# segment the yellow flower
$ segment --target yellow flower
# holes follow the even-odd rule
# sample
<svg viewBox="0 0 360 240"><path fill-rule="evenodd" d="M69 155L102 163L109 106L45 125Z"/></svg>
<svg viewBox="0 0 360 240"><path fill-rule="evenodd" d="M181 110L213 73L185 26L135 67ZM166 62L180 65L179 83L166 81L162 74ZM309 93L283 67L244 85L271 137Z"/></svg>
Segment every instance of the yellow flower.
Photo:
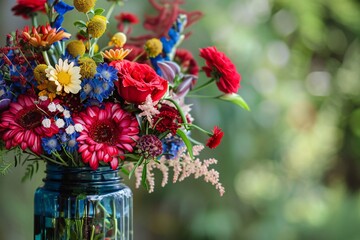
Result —
<svg viewBox="0 0 360 240"><path fill-rule="evenodd" d="M123 46L126 42L127 38L125 34L121 32L116 32L118 33L114 34L110 41L109 40L108 46L123 47Z"/></svg>
<svg viewBox="0 0 360 240"><path fill-rule="evenodd" d="M99 46L100 45L96 44L94 46L94 53L97 53L99 50ZM85 47L86 45L86 50L89 51L90 50L90 46L89 42L86 42Z"/></svg>
<svg viewBox="0 0 360 240"><path fill-rule="evenodd" d="M47 79L47 78L45 70L49 67L45 64L40 64L38 65L37 65L33 71L35 80L40 84L48 80Z"/></svg>
<svg viewBox="0 0 360 240"><path fill-rule="evenodd" d="M57 87L55 83L55 82L47 80L41 84L36 87L40 90L38 96L46 96L52 101L56 96L56 91Z"/></svg>
<svg viewBox="0 0 360 240"><path fill-rule="evenodd" d="M74 0L73 3L75 8L80 12L86 13L90 11L90 10L94 8L96 0Z"/></svg>
<svg viewBox="0 0 360 240"><path fill-rule="evenodd" d="M80 71L80 67L74 66L74 64L72 61L69 65L67 58L64 62L62 59L59 59L58 64L56 64L54 69L51 65L45 70L47 74L48 75L46 75L49 81L53 81L56 85L57 86L56 90L59 95L62 91L62 90L66 93L71 93L76 94L80 91L81 87L81 83L80 78L81 78Z"/></svg>
<svg viewBox="0 0 360 240"><path fill-rule="evenodd" d="M81 68L80 73L84 80L86 78L91 78L95 76L96 72L97 65L96 64L94 60L88 57L84 57L79 60L80 70Z"/></svg>
<svg viewBox="0 0 360 240"><path fill-rule="evenodd" d="M145 44L145 49L150 57L155 57L161 53L163 48L162 43L159 39L155 38L153 38L148 40L147 40Z"/></svg>
<svg viewBox="0 0 360 240"><path fill-rule="evenodd" d="M74 57L81 56L79 57L83 56L86 50L84 43L80 40L73 40L68 43L67 48L66 48L69 53Z"/></svg>
<svg viewBox="0 0 360 240"><path fill-rule="evenodd" d="M106 17L98 15L95 15L87 24L87 31L92 37L97 38L101 37L104 33L106 30L107 21Z"/></svg>
<svg viewBox="0 0 360 240"><path fill-rule="evenodd" d="M123 60L131 51L131 49L127 49L119 48L121 49L112 50L114 49L107 50L101 53L104 58L110 60L110 61L119 60Z"/></svg>

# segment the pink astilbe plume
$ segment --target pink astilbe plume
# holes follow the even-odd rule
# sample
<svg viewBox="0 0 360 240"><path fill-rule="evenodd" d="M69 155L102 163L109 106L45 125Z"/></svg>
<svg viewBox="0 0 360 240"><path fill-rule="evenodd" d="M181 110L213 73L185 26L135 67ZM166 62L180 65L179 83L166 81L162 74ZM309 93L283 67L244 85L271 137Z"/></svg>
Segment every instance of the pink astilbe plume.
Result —
<svg viewBox="0 0 360 240"><path fill-rule="evenodd" d="M163 155L158 162L154 161L150 161L147 166L147 174L146 176L149 187L149 191L150 193L154 191L155 183L153 170L158 169L162 172L163 176L162 183L162 188L167 184L169 175L168 173L170 168L174 169L173 170L173 183L180 182L184 180L184 179L193 175L195 179L202 177L204 177L204 181L212 184L219 191L220 197L225 193L225 189L219 181L219 172L213 169L209 169L211 165L217 164L217 159L212 158L202 161L198 158L192 160L185 148L181 148L178 153L176 157L170 160ZM135 171L136 184L136 188L139 188L141 184L143 166L141 164ZM204 147L202 145L198 145L193 147L194 156L198 156ZM132 164L128 167L130 171L135 165Z"/></svg>
<svg viewBox="0 0 360 240"><path fill-rule="evenodd" d="M154 101L153 103L150 93L146 98L146 100L142 105L138 105L138 108L143 111L137 116L141 117L146 116L151 128L153 125L153 116L158 114L160 113L158 109L155 106L157 105L158 101Z"/></svg>

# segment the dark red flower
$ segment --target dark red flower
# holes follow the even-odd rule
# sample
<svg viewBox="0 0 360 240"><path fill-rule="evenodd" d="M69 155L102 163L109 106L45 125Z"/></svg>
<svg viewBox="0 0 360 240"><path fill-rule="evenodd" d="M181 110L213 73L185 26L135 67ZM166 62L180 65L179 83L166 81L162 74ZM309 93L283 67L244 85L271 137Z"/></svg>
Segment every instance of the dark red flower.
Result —
<svg viewBox="0 0 360 240"><path fill-rule="evenodd" d="M46 0L17 0L17 4L11 9L14 13L14 15L22 16L24 18L28 18L33 14L38 11L46 13L45 12L45 6Z"/></svg>
<svg viewBox="0 0 360 240"><path fill-rule="evenodd" d="M199 68L191 52L185 49L178 49L175 54L175 56L174 60L179 64L181 68L184 73L190 74L198 76Z"/></svg>
<svg viewBox="0 0 360 240"><path fill-rule="evenodd" d="M126 101L130 103L140 104L145 102L147 96L150 94L153 101L158 101L163 97L167 90L168 86L168 82L164 79L159 76L149 65L132 62L125 60L120 61L112 61L109 65L117 69L118 71L119 80L115 82L119 95Z"/></svg>
<svg viewBox="0 0 360 240"><path fill-rule="evenodd" d="M131 13L125 12L123 12L116 16L115 15L115 19L118 20L118 24L117 27L118 31L123 32L127 34L131 33L132 29L131 25L139 23L139 20L137 16Z"/></svg>
<svg viewBox="0 0 360 240"><path fill-rule="evenodd" d="M177 109L165 104L162 104L159 110L160 113L154 116L155 129L160 132L165 132L169 129L173 135L175 135L177 130L177 129L181 127L182 120L180 115Z"/></svg>
<svg viewBox="0 0 360 240"><path fill-rule="evenodd" d="M156 157L162 154L163 149L161 140L155 135L149 134L150 135L145 135L141 136L137 143L138 152L146 158L151 157Z"/></svg>
<svg viewBox="0 0 360 240"><path fill-rule="evenodd" d="M212 149L216 148L221 142L222 138L224 134L221 129L217 126L214 126L213 133L211 137L207 140L206 146L207 146Z"/></svg>
<svg viewBox="0 0 360 240"><path fill-rule="evenodd" d="M235 93L239 90L241 77L237 71L235 66L229 58L223 53L217 50L216 47L209 47L200 49L200 56L206 60L206 66L202 67L208 77L215 78L217 86L219 90L225 93Z"/></svg>

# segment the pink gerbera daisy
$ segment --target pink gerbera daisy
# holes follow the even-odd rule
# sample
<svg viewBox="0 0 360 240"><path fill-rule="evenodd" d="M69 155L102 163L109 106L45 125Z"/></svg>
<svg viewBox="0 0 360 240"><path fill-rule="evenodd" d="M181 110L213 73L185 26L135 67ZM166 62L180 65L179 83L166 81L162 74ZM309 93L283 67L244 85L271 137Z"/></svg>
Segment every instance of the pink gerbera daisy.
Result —
<svg viewBox="0 0 360 240"><path fill-rule="evenodd" d="M48 102L40 102L37 106L35 103L36 99L30 96L24 95L20 95L17 102L11 103L8 110L4 112L0 115L0 128L1 138L5 141L5 146L8 150L19 145L24 150L28 148L33 152L40 155L43 152L41 146L41 137L49 137L55 134L59 131L58 127L53 123L46 127L41 123L47 115L46 116Z"/></svg>
<svg viewBox="0 0 360 240"><path fill-rule="evenodd" d="M79 123L84 127L77 139L79 146L79 152L81 155L84 163L89 163L90 167L95 170L98 168L100 160L101 161L109 163L113 170L118 167L118 158L123 159L125 151L132 152L135 144L139 137L138 135L139 131L138 123L135 117L129 113L123 110L119 104L110 103L106 103L102 109L97 106L90 106L73 119L75 123Z"/></svg>

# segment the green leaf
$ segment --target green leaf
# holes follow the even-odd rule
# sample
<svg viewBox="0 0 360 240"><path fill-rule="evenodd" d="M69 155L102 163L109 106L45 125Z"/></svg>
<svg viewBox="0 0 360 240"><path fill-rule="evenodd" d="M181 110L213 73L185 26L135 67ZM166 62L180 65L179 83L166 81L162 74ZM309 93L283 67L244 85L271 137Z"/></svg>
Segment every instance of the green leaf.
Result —
<svg viewBox="0 0 360 240"><path fill-rule="evenodd" d="M131 171L130 170L129 178L131 178L131 177L135 171L137 167L141 165L144 160L144 158L142 155L140 158Z"/></svg>
<svg viewBox="0 0 360 240"><path fill-rule="evenodd" d="M105 10L106 9L100 8L94 10L94 15L101 15Z"/></svg>
<svg viewBox="0 0 360 240"><path fill-rule="evenodd" d="M80 29L85 28L86 30L87 25L84 21L80 20L78 20L74 22L74 26Z"/></svg>
<svg viewBox="0 0 360 240"><path fill-rule="evenodd" d="M92 58L96 63L102 63L104 59L103 60L103 56L99 53L95 54Z"/></svg>
<svg viewBox="0 0 360 240"><path fill-rule="evenodd" d="M145 163L142 171L142 177L141 182L143 186L146 190L149 190L149 188L146 177L147 177L147 163Z"/></svg>
<svg viewBox="0 0 360 240"><path fill-rule="evenodd" d="M192 159L194 158L193 155L192 144L188 137L187 136L181 129L177 129L177 132L176 132L178 136L182 139L184 143L187 148L189 154Z"/></svg>
<svg viewBox="0 0 360 240"><path fill-rule="evenodd" d="M235 104L241 107L246 110L250 111L250 109L246 102L245 101L240 95L236 94L225 94L218 97L217 98L221 100L227 101Z"/></svg>

